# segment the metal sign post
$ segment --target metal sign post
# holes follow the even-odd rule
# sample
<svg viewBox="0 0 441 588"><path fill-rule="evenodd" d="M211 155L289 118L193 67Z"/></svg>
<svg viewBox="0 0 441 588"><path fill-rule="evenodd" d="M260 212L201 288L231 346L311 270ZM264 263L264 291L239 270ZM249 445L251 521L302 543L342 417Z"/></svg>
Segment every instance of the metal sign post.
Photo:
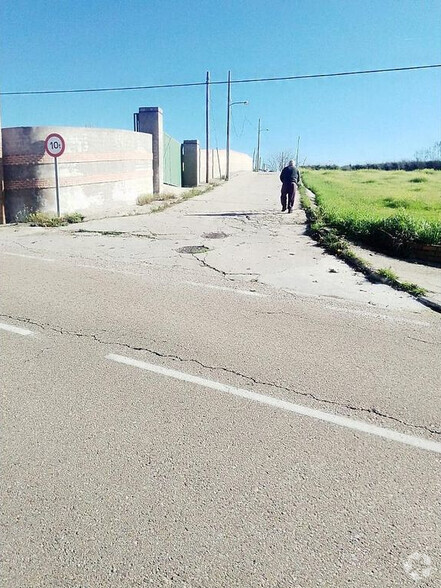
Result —
<svg viewBox="0 0 441 588"><path fill-rule="evenodd" d="M45 144L45 150L47 154L54 158L55 172L56 201L57 212L57 216L60 217L60 209L59 188L58 165L58 157L62 155L65 149L65 142L62 136L56 133L52 133L46 137Z"/></svg>

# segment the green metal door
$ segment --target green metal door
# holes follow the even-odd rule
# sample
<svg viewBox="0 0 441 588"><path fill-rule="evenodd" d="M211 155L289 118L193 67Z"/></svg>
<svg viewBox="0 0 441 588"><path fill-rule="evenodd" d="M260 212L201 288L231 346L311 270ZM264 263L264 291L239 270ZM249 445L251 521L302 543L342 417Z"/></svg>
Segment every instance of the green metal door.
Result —
<svg viewBox="0 0 441 588"><path fill-rule="evenodd" d="M164 159L163 163L164 175L164 183L175 186L181 186L182 167L181 166L181 144L169 135L164 132Z"/></svg>

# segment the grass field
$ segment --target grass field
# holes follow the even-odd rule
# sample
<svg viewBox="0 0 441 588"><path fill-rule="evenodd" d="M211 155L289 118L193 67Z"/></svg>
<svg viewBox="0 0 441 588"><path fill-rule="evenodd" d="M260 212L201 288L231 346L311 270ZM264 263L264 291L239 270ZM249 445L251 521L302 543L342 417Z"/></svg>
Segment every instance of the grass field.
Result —
<svg viewBox="0 0 441 588"><path fill-rule="evenodd" d="M350 238L387 249L404 250L413 243L441 244L441 171L429 170L420 170L411 172L399 171L365 170L350 171L334 170L311 170L305 169L302 173L303 182L315 194L324 222Z"/></svg>

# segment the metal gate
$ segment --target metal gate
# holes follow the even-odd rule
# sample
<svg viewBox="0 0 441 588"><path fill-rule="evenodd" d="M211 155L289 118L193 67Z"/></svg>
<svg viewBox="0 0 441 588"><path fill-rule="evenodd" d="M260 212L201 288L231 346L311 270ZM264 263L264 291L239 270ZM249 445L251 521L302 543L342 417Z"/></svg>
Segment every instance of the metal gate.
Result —
<svg viewBox="0 0 441 588"><path fill-rule="evenodd" d="M164 179L164 183L167 184L180 187L182 183L181 148L181 144L169 135L164 132L164 156L163 161Z"/></svg>

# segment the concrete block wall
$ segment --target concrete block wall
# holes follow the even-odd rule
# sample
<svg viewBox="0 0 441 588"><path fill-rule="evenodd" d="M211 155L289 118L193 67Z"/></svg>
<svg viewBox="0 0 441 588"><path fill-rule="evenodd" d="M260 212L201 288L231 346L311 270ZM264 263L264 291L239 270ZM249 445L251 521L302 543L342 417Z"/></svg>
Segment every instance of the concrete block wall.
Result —
<svg viewBox="0 0 441 588"><path fill-rule="evenodd" d="M225 176L226 172L226 150L218 150L212 149L210 152L209 163L210 161L209 178L212 179L219 179ZM230 175L237 172L244 171L253 171L253 164L252 157L244 153L230 150ZM206 150L201 148L199 158L200 162L199 167L199 183L205 183L206 175Z"/></svg>
<svg viewBox="0 0 441 588"><path fill-rule="evenodd" d="M138 195L153 192L152 139L151 134L120 130L71 127L17 127L2 129L6 222L14 222L18 216L37 210L52 213L56 211L54 159L45 154L44 144L46 136L53 132L58 133L65 139L66 150L58 160L61 214L76 211L101 211L118 207L124 204L135 204Z"/></svg>

